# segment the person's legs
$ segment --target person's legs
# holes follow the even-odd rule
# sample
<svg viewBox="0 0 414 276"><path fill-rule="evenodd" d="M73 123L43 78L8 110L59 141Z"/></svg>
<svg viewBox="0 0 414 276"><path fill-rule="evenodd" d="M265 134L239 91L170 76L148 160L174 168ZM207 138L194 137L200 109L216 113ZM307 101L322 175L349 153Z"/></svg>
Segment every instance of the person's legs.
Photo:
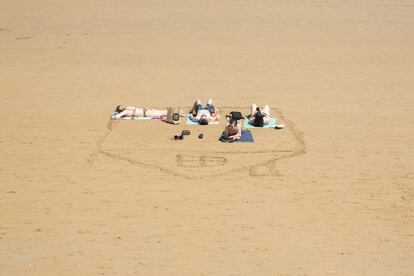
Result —
<svg viewBox="0 0 414 276"><path fill-rule="evenodd" d="M250 114L252 118L256 112L257 106L255 103L252 103L251 106L251 113Z"/></svg>
<svg viewBox="0 0 414 276"><path fill-rule="evenodd" d="M193 106L189 112L189 113L196 114L197 114L200 109L202 109L202 106L201 101L202 100L198 99L194 102Z"/></svg>
<svg viewBox="0 0 414 276"><path fill-rule="evenodd" d="M167 110L165 109L166 110L150 109L145 109L145 117L152 117L167 116Z"/></svg>
<svg viewBox="0 0 414 276"><path fill-rule="evenodd" d="M209 99L206 106L206 109L211 113L215 112L215 109L214 104L212 100L213 99Z"/></svg>
<svg viewBox="0 0 414 276"><path fill-rule="evenodd" d="M265 105L262 110L262 112L269 116L270 116L270 110L269 105Z"/></svg>
<svg viewBox="0 0 414 276"><path fill-rule="evenodd" d="M270 114L270 109L269 105L265 105L263 108L262 112L266 115L263 119L264 119L264 124L268 124L269 121L271 117Z"/></svg>

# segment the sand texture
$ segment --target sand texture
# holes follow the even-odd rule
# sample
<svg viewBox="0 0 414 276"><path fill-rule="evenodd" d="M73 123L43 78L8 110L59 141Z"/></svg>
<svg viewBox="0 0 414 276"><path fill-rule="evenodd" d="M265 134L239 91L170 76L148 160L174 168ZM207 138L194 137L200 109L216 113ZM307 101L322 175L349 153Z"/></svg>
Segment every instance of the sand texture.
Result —
<svg viewBox="0 0 414 276"><path fill-rule="evenodd" d="M2 0L0 6L0 275L265 275L288 276L353 275L414 275L414 2L410 0L324 1L192 1ZM156 121L111 121L109 117L115 106L121 104L159 108L175 106L188 110L195 98L213 98L222 116L233 110L248 113L250 103L269 104L278 122L287 125L283 130L253 129L254 143L221 143L217 141L225 121L216 126L176 126ZM170 137L188 128L193 134L181 141L173 141Z"/></svg>

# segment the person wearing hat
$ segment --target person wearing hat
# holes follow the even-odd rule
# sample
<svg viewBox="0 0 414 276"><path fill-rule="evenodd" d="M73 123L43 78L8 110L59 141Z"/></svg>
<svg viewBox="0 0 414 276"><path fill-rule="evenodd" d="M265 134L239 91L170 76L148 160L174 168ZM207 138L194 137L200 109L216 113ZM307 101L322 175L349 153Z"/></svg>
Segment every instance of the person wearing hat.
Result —
<svg viewBox="0 0 414 276"><path fill-rule="evenodd" d="M200 99L197 99L193 105L192 109L190 111L189 119L194 122L198 122L201 125L207 125L212 122L215 122L219 120L219 116L217 115L215 107L213 103L212 99L209 99L206 106L204 107L202 106L201 101Z"/></svg>

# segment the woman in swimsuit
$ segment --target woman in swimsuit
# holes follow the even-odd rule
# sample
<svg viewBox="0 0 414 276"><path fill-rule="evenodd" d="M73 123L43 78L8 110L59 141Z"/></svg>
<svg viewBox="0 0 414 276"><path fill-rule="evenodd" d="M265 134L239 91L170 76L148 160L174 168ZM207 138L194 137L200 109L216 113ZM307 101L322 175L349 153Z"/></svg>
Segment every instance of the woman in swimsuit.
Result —
<svg viewBox="0 0 414 276"><path fill-rule="evenodd" d="M122 105L118 105L115 111L118 113L114 115L114 119L119 119L123 117L150 117L167 116L167 109L162 110L152 109L144 107L138 107Z"/></svg>
<svg viewBox="0 0 414 276"><path fill-rule="evenodd" d="M224 139L229 140L234 140L232 141L239 140L241 137L241 125L238 121L234 119L230 119L224 131Z"/></svg>

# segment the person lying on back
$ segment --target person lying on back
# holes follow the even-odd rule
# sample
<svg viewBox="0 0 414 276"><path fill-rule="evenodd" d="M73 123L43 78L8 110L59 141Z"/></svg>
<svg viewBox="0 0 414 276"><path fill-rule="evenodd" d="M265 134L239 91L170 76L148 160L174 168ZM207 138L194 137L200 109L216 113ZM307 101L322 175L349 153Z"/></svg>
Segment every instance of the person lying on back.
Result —
<svg viewBox="0 0 414 276"><path fill-rule="evenodd" d="M167 114L167 109L160 110L156 109L152 109L144 107L138 107L123 105L118 105L114 111L118 113L114 115L114 119L119 119L123 117L151 117L166 116Z"/></svg>
<svg viewBox="0 0 414 276"><path fill-rule="evenodd" d="M192 109L190 111L191 115L190 113L189 117L191 121L199 123L201 125L206 125L212 122L215 122L219 120L219 116L217 115L215 107L213 103L212 99L209 99L206 106L204 108L202 105L200 99L197 99L193 105Z"/></svg>
<svg viewBox="0 0 414 276"><path fill-rule="evenodd" d="M265 105L262 110L258 107L257 107L255 103L252 103L251 108L251 113L249 121L250 124L257 127L263 127L263 126L268 124L271 117L270 116L270 109L268 105Z"/></svg>

